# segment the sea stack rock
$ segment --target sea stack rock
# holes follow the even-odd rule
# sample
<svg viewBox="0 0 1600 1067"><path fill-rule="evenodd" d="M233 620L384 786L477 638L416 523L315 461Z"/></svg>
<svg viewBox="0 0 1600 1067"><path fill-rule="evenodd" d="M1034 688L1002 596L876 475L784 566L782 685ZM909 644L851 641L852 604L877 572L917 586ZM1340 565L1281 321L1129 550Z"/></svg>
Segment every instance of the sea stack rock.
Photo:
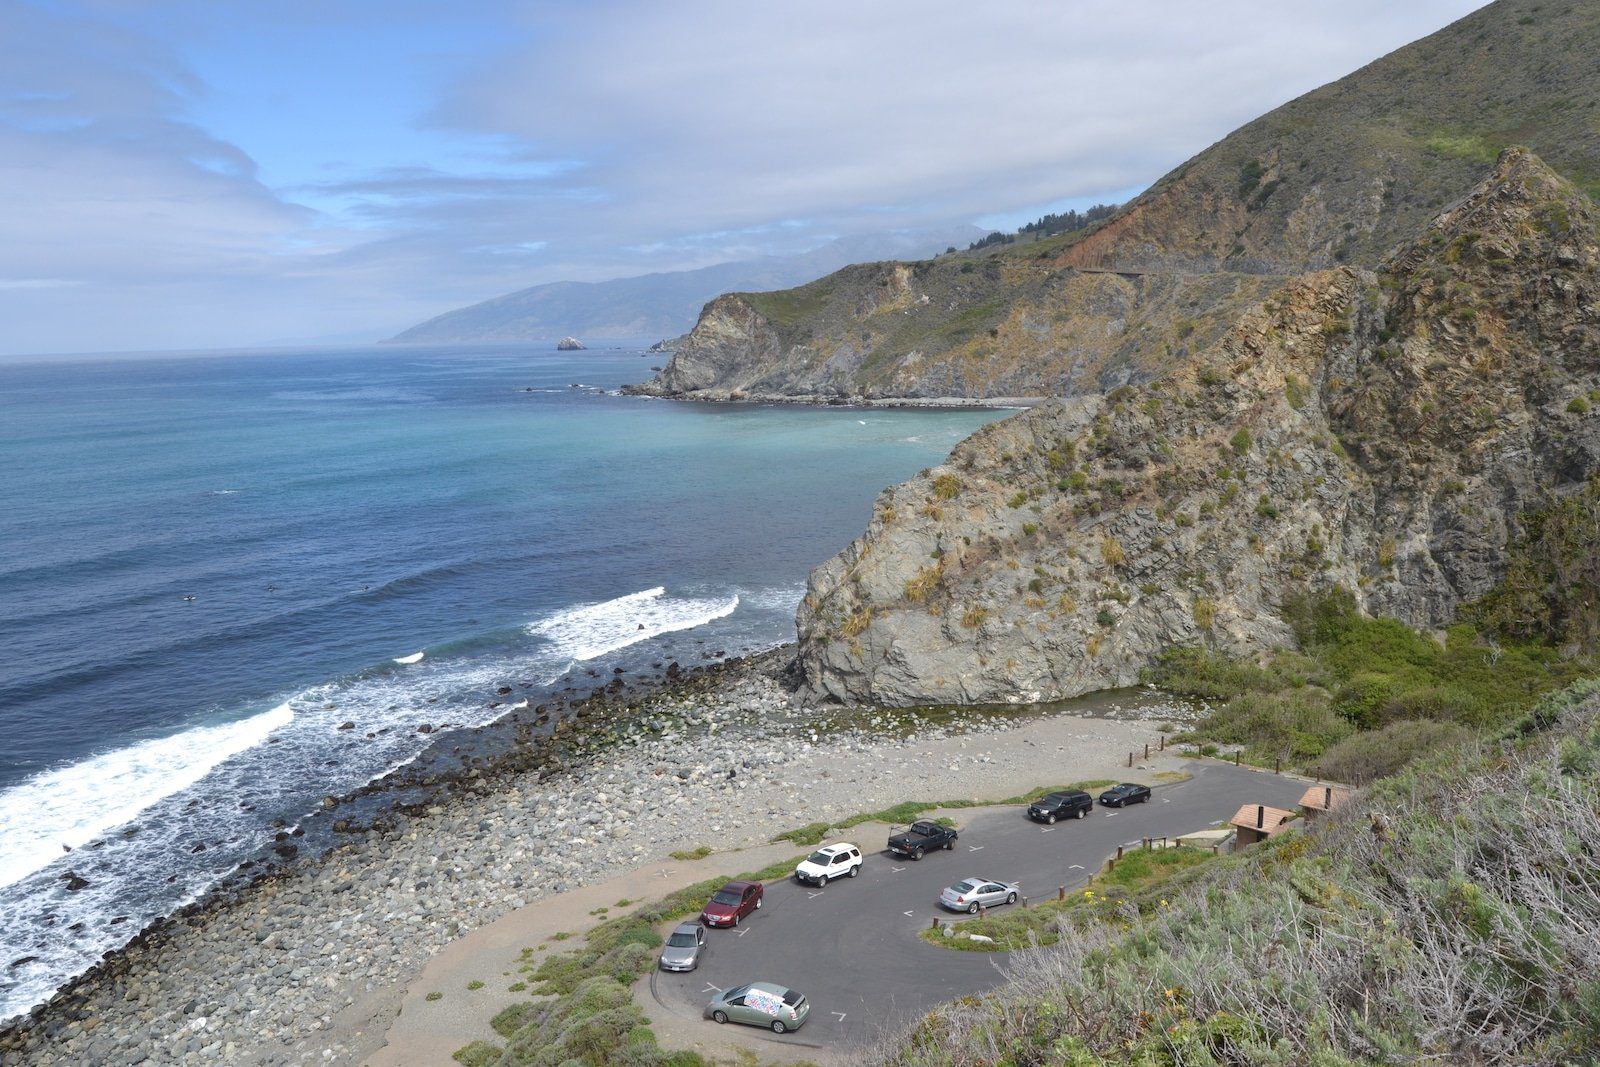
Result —
<svg viewBox="0 0 1600 1067"><path fill-rule="evenodd" d="M556 346L559 351L572 351L585 350L586 346L573 336L562 337Z"/></svg>

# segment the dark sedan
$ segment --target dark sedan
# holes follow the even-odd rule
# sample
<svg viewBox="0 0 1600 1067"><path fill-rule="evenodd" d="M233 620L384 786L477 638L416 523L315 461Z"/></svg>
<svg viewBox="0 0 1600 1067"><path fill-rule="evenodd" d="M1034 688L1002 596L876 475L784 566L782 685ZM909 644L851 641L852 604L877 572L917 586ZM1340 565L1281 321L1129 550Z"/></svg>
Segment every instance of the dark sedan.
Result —
<svg viewBox="0 0 1600 1067"><path fill-rule="evenodd" d="M741 919L762 906L763 886L761 882L735 881L727 884L716 892L700 914L701 923L709 927L736 927Z"/></svg>
<svg viewBox="0 0 1600 1067"><path fill-rule="evenodd" d="M1119 807L1129 804L1147 802L1151 796L1150 787L1134 783L1122 783L1104 791L1098 798L1102 806Z"/></svg>

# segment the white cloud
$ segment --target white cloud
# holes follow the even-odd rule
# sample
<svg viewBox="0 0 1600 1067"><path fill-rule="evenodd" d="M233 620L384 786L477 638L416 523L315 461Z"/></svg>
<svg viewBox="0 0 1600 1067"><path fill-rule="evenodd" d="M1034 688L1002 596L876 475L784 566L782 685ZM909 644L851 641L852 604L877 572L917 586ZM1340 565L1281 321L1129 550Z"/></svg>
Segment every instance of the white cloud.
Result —
<svg viewBox="0 0 1600 1067"><path fill-rule="evenodd" d="M248 135L225 141L190 118L207 92L175 42L116 15L142 6L102 0L84 17L19 2L0 6L0 352L258 344L291 337L387 334L451 307L545 280L595 279L809 247L831 236L1032 211L1067 198L1107 196L1144 184L1245 120L1466 13L1473 0L1353 0L1344 4L1079 0L1073 3L735 3L730 0L524 4L521 18L427 117L436 134L454 138L475 170L405 157L360 174L331 159L328 181L282 189L263 184ZM361 21L303 4L281 14L304 21L304 35L343 34L357 46ZM449 11L410 4L407 18L449 20ZM250 34L252 13L206 31ZM273 86L253 84L228 91L270 97Z"/></svg>

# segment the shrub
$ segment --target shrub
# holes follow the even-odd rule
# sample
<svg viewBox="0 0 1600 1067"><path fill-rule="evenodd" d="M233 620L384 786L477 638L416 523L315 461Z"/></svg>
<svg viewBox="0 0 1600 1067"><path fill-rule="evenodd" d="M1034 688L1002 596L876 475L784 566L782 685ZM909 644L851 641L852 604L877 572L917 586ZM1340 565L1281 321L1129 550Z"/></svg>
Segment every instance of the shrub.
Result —
<svg viewBox="0 0 1600 1067"><path fill-rule="evenodd" d="M1252 445L1252 436L1247 428L1241 427L1230 439L1229 443L1234 453L1239 456L1244 456L1249 452Z"/></svg>
<svg viewBox="0 0 1600 1067"><path fill-rule="evenodd" d="M1195 623L1203 630L1210 631L1215 621L1217 613L1217 606L1215 602L1208 599L1197 599L1194 603L1192 612Z"/></svg>
<svg viewBox="0 0 1600 1067"><path fill-rule="evenodd" d="M1101 546L1101 555L1104 562L1110 567L1118 567L1125 563L1126 555L1121 545L1115 538L1108 535L1103 540Z"/></svg>
<svg viewBox="0 0 1600 1067"><path fill-rule="evenodd" d="M930 594L938 585L943 575L943 566L942 561L932 566L923 569L905 583L903 591L906 600L917 603L925 602Z"/></svg>
<svg viewBox="0 0 1600 1067"><path fill-rule="evenodd" d="M975 606L968 609L963 615L960 621L962 626L971 629L975 629L981 626L987 620L989 613L985 607Z"/></svg>
<svg viewBox="0 0 1600 1067"><path fill-rule="evenodd" d="M961 493L962 485L960 479L955 474L945 473L934 478L932 485L934 495L940 500L951 500Z"/></svg>
<svg viewBox="0 0 1600 1067"><path fill-rule="evenodd" d="M1321 777L1361 785L1393 774L1417 758L1457 745L1472 735L1470 729L1453 723L1418 720L1408 720L1391 723L1377 730L1354 734L1330 746L1314 763Z"/></svg>
<svg viewBox="0 0 1600 1067"><path fill-rule="evenodd" d="M1102 609L1097 612L1096 621L1099 626L1106 628L1110 628L1114 626L1116 622L1116 617L1113 613L1106 609Z"/></svg>
<svg viewBox="0 0 1600 1067"><path fill-rule="evenodd" d="M1569 413L1584 414L1590 410L1590 405L1587 399L1581 396L1574 396L1568 403L1566 409Z"/></svg>

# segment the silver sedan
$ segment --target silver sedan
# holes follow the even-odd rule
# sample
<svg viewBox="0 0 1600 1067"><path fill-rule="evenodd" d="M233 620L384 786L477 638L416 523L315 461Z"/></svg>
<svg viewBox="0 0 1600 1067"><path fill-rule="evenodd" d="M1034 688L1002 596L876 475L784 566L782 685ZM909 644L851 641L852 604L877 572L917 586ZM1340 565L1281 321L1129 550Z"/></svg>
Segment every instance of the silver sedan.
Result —
<svg viewBox="0 0 1600 1067"><path fill-rule="evenodd" d="M1019 884L969 876L942 891L939 900L944 907L954 911L964 911L975 915L981 907L985 908L1016 902L1019 892Z"/></svg>

